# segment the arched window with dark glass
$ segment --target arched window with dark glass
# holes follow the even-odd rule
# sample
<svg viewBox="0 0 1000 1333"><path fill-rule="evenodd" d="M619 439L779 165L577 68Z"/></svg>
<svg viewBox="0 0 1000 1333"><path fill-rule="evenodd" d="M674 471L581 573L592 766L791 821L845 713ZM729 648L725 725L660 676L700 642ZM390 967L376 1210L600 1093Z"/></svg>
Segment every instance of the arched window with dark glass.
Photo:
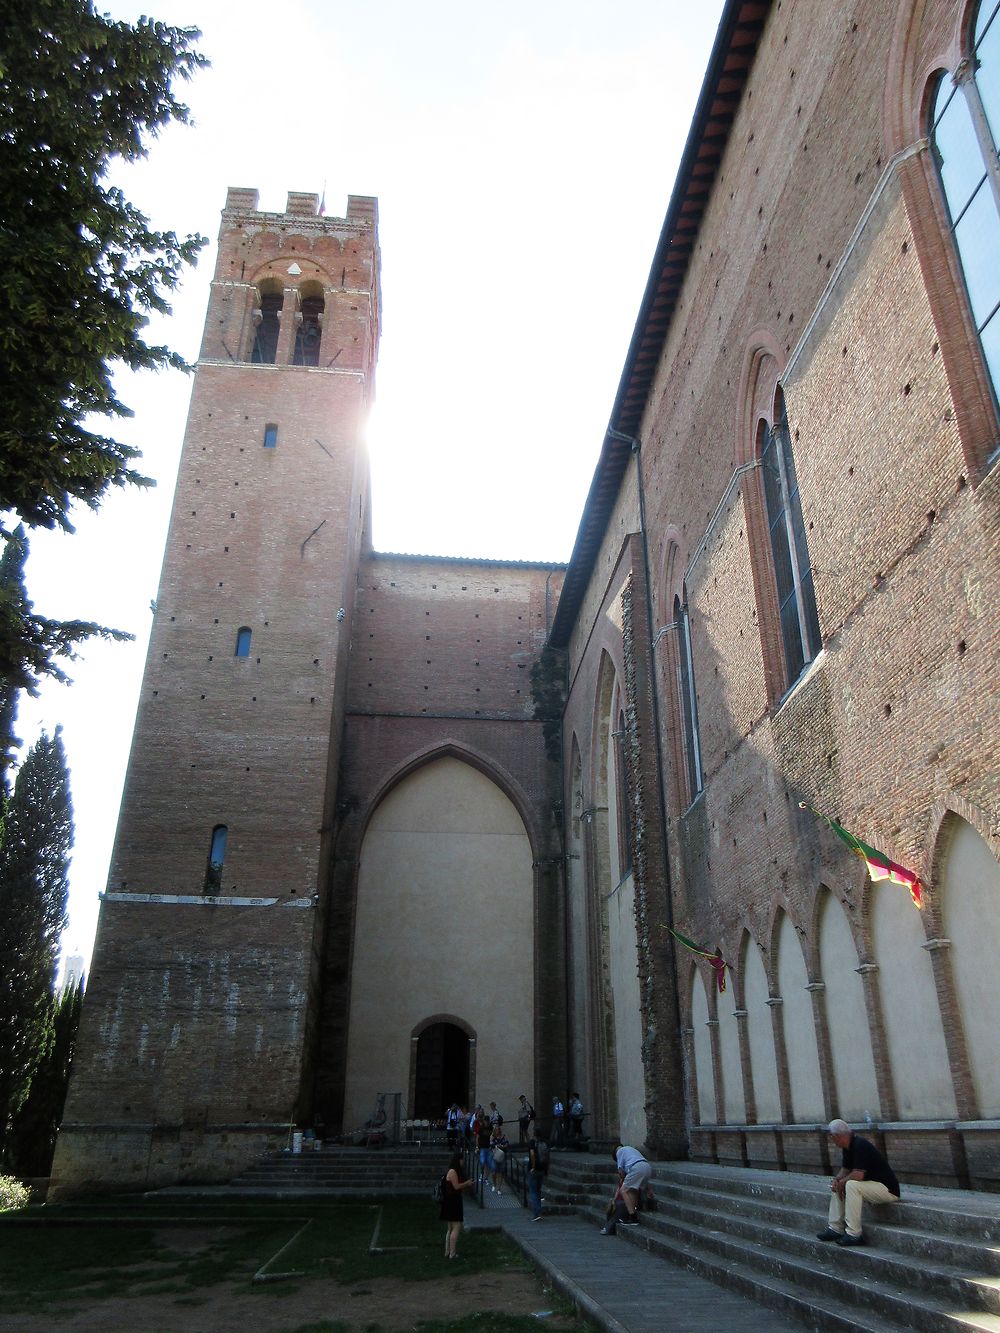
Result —
<svg viewBox="0 0 1000 1333"><path fill-rule="evenodd" d="M293 357L293 364L301 366L318 366L322 331L322 322L325 303L321 290L310 285L302 291L300 309L297 314L296 336Z"/></svg>
<svg viewBox="0 0 1000 1333"><path fill-rule="evenodd" d="M695 680L688 608L682 604L679 596L674 597L674 621L677 627L678 644L679 688L683 726L684 748L689 798L693 802L703 788L703 778L700 748Z"/></svg>
<svg viewBox="0 0 1000 1333"><path fill-rule="evenodd" d="M968 51L955 72L941 74L931 106L929 134L967 291L971 311L996 399L1000 391L1000 196L1000 162L997 149L1000 142L1000 0L983 0L970 27Z"/></svg>
<svg viewBox="0 0 1000 1333"><path fill-rule="evenodd" d="M789 688L820 649L820 635L812 571L783 396L779 387L775 395L772 422L760 421L758 429L758 446L762 472L783 650L785 689Z"/></svg>
<svg viewBox="0 0 1000 1333"><path fill-rule="evenodd" d="M244 626L238 629L236 638L235 651L234 655L237 657L249 657L252 638L252 631L250 627Z"/></svg>
<svg viewBox="0 0 1000 1333"><path fill-rule="evenodd" d="M222 875L225 858L228 835L228 827L224 825L218 825L213 828L205 878L205 892L210 895L218 894L222 887Z"/></svg>
<svg viewBox="0 0 1000 1333"><path fill-rule="evenodd" d="M272 364L276 361L280 324L280 317L283 301L283 291L275 279L265 281L261 288L259 306L254 312L255 334L251 357L253 363Z"/></svg>

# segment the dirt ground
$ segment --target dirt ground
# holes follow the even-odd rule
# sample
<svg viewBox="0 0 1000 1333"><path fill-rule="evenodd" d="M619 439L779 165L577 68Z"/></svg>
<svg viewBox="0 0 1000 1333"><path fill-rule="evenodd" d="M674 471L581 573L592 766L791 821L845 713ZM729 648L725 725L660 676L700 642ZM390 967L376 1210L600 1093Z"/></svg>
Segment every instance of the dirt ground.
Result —
<svg viewBox="0 0 1000 1333"><path fill-rule="evenodd" d="M520 1272L461 1274L461 1259L448 1266L442 1257L441 1266L449 1271L443 1278L412 1283L387 1277L351 1287L320 1280L269 1284L265 1288L227 1282L186 1295L166 1293L100 1300L74 1309L53 1307L44 1314L5 1316L0 1311L0 1329L5 1333L182 1333L288 1333L323 1320L344 1320L354 1333L362 1333L371 1323L400 1333L413 1329L418 1321L432 1319L453 1320L480 1310L495 1310L511 1314L530 1314L553 1309L554 1297L533 1274ZM540 1321L540 1330L567 1328L567 1320L551 1318Z"/></svg>

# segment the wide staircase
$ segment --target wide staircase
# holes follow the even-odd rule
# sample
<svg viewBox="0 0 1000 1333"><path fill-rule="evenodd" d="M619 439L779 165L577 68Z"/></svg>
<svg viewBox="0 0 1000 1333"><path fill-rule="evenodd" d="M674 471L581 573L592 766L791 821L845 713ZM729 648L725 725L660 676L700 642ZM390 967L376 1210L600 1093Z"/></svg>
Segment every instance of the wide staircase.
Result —
<svg viewBox="0 0 1000 1333"><path fill-rule="evenodd" d="M243 1195L259 1194L269 1196L323 1194L343 1196L412 1195L428 1196L434 1184L447 1168L450 1150L443 1146L406 1146L370 1148L332 1146L302 1153L276 1152L261 1159L224 1187L226 1191Z"/></svg>
<svg viewBox="0 0 1000 1333"><path fill-rule="evenodd" d="M846 1250L815 1238L826 1225L830 1181L817 1176L734 1169L687 1163L656 1163L653 1182L658 1208L642 1214L639 1227L618 1227L618 1238L605 1244L631 1243L783 1313L798 1317L815 1330L985 1330L1000 1333L1000 1195L904 1186L904 1200L898 1205L865 1208L864 1223L870 1246ZM616 1181L611 1160L554 1153L545 1192L547 1209L571 1209L600 1227Z"/></svg>

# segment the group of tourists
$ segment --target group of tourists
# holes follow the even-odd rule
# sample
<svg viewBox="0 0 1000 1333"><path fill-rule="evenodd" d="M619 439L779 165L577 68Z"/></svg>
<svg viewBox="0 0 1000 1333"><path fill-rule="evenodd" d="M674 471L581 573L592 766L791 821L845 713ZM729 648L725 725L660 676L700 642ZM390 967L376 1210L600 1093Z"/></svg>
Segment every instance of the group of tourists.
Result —
<svg viewBox="0 0 1000 1333"><path fill-rule="evenodd" d="M571 1092L566 1102L558 1094L553 1097L551 1117L547 1137L553 1146L577 1145L583 1140L586 1111L578 1092ZM470 1143L476 1138L479 1126L484 1117L491 1124L504 1120L495 1102L490 1102L488 1111L480 1103L470 1109L454 1101L446 1110L444 1119L448 1146L455 1147L463 1142ZM540 1122L532 1105L523 1092L517 1099L518 1144L527 1145L536 1122L544 1124L544 1112Z"/></svg>
<svg viewBox="0 0 1000 1333"><path fill-rule="evenodd" d="M585 1111L578 1092L571 1092L566 1105L559 1095L553 1096L553 1101L550 1140L554 1146L561 1146L565 1144L578 1144L582 1140Z"/></svg>
<svg viewBox="0 0 1000 1333"><path fill-rule="evenodd" d="M829 1137L842 1154L841 1167L832 1179L828 1226L817 1235L820 1241L837 1243L843 1249L867 1244L861 1224L863 1203L897 1203L900 1196L900 1184L884 1155L870 1141L855 1133L845 1121L836 1118L828 1127ZM656 1207L651 1187L652 1165L636 1147L617 1143L612 1151L617 1169L617 1184L601 1234L607 1236L614 1235L618 1226L638 1226L640 1208ZM476 1186L476 1177L464 1178L462 1153L455 1151L442 1184L441 1219L447 1222L445 1254L448 1259L456 1258L456 1247L463 1220L463 1192ZM549 1143L538 1135L526 1137L528 1201L534 1221L542 1219L542 1188L549 1164ZM479 1136L481 1173L492 1175L491 1189L500 1190L494 1144L494 1130L502 1134L502 1117L491 1102L490 1113L485 1113L485 1141ZM488 1119L495 1112L495 1122Z"/></svg>
<svg viewBox="0 0 1000 1333"><path fill-rule="evenodd" d="M481 1180L484 1188L498 1194L502 1192L503 1170L506 1154L512 1148L504 1134L502 1117L498 1114L498 1119L491 1124L487 1117L478 1121L474 1115L475 1139L478 1150L478 1170L468 1177L464 1176L464 1153L460 1150L454 1151L441 1184L441 1219L447 1223L445 1257L455 1259L458 1237L462 1229L464 1217L463 1196L465 1191L476 1188L477 1182ZM527 1149L527 1192L533 1220L540 1220L542 1216L541 1188L549 1163L549 1144L541 1136L527 1138L521 1146ZM495 1103L491 1103L491 1110L495 1110Z"/></svg>

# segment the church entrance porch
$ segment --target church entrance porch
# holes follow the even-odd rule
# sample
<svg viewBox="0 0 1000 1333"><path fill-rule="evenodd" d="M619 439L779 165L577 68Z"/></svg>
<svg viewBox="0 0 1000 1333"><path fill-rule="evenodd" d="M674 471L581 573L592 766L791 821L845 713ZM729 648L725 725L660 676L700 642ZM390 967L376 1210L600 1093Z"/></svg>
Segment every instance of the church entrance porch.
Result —
<svg viewBox="0 0 1000 1333"><path fill-rule="evenodd" d="M433 1022L412 1039L411 1067L412 1117L419 1119L439 1119L452 1103L468 1107L470 1100L470 1035L452 1022Z"/></svg>

